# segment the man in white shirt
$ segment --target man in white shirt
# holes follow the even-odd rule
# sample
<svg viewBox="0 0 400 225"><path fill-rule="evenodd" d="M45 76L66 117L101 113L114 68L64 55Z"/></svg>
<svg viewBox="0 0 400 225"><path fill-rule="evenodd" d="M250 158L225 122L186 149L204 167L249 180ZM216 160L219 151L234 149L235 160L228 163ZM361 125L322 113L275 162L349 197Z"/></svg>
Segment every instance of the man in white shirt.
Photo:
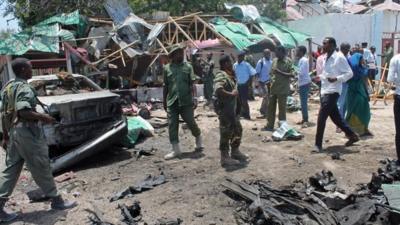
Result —
<svg viewBox="0 0 400 225"><path fill-rule="evenodd" d="M258 79L258 84L261 96L263 97L263 100L260 108L260 112L263 117L266 117L267 111L268 101L270 89L269 87L270 79L270 74L272 63L271 56L271 52L269 49L265 49L264 52L264 57L261 58L258 62L256 66L257 77Z"/></svg>
<svg viewBox="0 0 400 225"><path fill-rule="evenodd" d="M316 138L315 143L315 148L312 152L323 152L322 144L327 118L330 117L334 124L338 127L345 133L348 140L345 145L349 146L358 141L359 141L359 138L352 130L340 115L337 105L337 103L342 87L342 83L347 81L354 75L345 56L340 52L336 52L335 50L337 46L334 38L328 37L323 40L323 48L327 55L324 62L322 74L320 75L321 83L321 104L318 117Z"/></svg>
<svg viewBox="0 0 400 225"><path fill-rule="evenodd" d="M396 91L394 97L394 116L396 133L395 137L396 151L398 159L397 161L399 165L400 163L400 54L396 55L390 60L388 76L387 80L388 82L392 82L394 83L396 87Z"/></svg>
<svg viewBox="0 0 400 225"><path fill-rule="evenodd" d="M302 115L302 121L298 122L298 124L305 125L309 122L308 119L308 97L310 89L311 83L311 78L309 74L309 60L307 56L306 57L307 50L305 46L299 46L296 51L296 55L299 59L298 66L299 71L298 72L298 83Z"/></svg>
<svg viewBox="0 0 400 225"><path fill-rule="evenodd" d="M377 72L377 59L376 48L375 46L371 46L370 49L371 53L371 57L369 61L367 61L368 69L368 77L370 81L372 86L374 87L374 82Z"/></svg>

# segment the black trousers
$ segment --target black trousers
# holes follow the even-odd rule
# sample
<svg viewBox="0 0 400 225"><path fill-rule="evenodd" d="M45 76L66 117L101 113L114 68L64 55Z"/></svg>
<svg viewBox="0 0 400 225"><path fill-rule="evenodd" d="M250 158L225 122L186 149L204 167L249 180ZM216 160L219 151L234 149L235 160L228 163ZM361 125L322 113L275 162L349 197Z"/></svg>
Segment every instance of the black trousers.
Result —
<svg viewBox="0 0 400 225"><path fill-rule="evenodd" d="M395 127L396 131L395 138L396 151L398 159L399 161L400 159L400 95L394 95L394 113Z"/></svg>
<svg viewBox="0 0 400 225"><path fill-rule="evenodd" d="M356 135L351 129L345 121L340 115L337 105L338 97L339 99L339 94L337 93L333 93L335 94L326 94L322 96L321 97L321 104L318 117L317 126L317 130L315 144L317 146L322 147L323 137L326 125L326 120L330 117L334 124L342 130L346 135L348 137Z"/></svg>
<svg viewBox="0 0 400 225"><path fill-rule="evenodd" d="M248 119L250 118L250 113L248 101L249 95L249 88L248 83L244 83L246 84L239 84L238 86L238 90L241 103L241 116Z"/></svg>

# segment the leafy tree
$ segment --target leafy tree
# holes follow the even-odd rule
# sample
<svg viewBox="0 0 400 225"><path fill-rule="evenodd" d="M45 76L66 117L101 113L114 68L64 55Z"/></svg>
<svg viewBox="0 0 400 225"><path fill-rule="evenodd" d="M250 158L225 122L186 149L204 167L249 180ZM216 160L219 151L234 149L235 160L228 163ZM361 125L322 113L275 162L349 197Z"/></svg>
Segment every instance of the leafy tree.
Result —
<svg viewBox="0 0 400 225"><path fill-rule="evenodd" d="M6 15L13 14L20 22L22 28L28 27L36 24L51 16L62 13L69 13L79 9L81 13L87 16L92 16L105 15L103 4L105 0L0 0L0 6L5 7L6 9ZM168 11L174 16L201 11L205 13L225 13L224 3L228 1L222 0L128 0L134 11L137 14L147 13L160 10L163 11ZM286 14L283 6L286 0L231 0L230 3L245 4L252 4L256 5L262 15L268 16L272 19L277 19L284 18Z"/></svg>
<svg viewBox="0 0 400 225"><path fill-rule="evenodd" d="M57 14L65 13L69 13L79 9L82 14L89 16L93 15L97 15L104 11L102 1L96 0L33 0L2 0L0 3L2 7L5 7L6 11L4 16L12 14L19 20L22 28L28 27L36 24L40 22L49 17L53 16Z"/></svg>
<svg viewBox="0 0 400 225"><path fill-rule="evenodd" d="M138 14L156 11L166 11L170 12L172 16L180 15L184 15L184 13L191 13L201 11L206 13L217 12L225 12L224 3L228 1L220 0L171 0L167 1L163 0L128 0L134 10ZM256 6L259 10L261 14L275 20L278 19L282 19L286 17L285 6L286 1L284 0L231 0L230 3L243 4L252 4Z"/></svg>
<svg viewBox="0 0 400 225"><path fill-rule="evenodd" d="M6 29L0 30L0 40L6 39L10 37L13 34L17 32L13 29L8 28Z"/></svg>

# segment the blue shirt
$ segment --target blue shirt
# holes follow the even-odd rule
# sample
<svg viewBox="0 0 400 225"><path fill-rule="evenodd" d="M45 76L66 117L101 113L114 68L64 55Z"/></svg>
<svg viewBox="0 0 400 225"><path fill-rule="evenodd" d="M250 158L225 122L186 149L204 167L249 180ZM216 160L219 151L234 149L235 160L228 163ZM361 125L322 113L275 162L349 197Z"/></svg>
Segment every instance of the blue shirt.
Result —
<svg viewBox="0 0 400 225"><path fill-rule="evenodd" d="M266 82L270 80L270 73L272 64L272 60L268 59L270 60L265 59L265 56L258 61L258 62L256 66L256 71L258 74L260 83L261 82Z"/></svg>
<svg viewBox="0 0 400 225"><path fill-rule="evenodd" d="M250 77L255 75L257 73L256 70L247 62L243 61L240 63L236 62L233 66L236 76L238 83L239 84L243 84L247 83Z"/></svg>

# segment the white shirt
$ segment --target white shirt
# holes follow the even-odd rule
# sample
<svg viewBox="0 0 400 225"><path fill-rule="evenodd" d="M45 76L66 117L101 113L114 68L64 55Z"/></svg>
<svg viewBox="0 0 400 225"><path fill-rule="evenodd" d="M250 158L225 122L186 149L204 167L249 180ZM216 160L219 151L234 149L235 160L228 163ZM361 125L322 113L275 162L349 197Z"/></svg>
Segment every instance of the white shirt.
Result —
<svg viewBox="0 0 400 225"><path fill-rule="evenodd" d="M305 56L301 58L298 63L299 70L298 77L298 85L299 87L307 84L311 83L311 78L309 74L309 61L308 57Z"/></svg>
<svg viewBox="0 0 400 225"><path fill-rule="evenodd" d="M331 94L336 93L341 94L342 88L342 84L352 78L353 74L352 70L345 56L340 52L335 52L331 56L324 61L322 74L320 75L321 81L321 95L327 94ZM332 83L328 81L328 78L337 78L337 81Z"/></svg>
<svg viewBox="0 0 400 225"><path fill-rule="evenodd" d="M363 58L365 61L365 62L369 63L374 60L374 56L373 56L371 51L367 48L364 48L363 51Z"/></svg>
<svg viewBox="0 0 400 225"><path fill-rule="evenodd" d="M393 82L395 84L396 88L396 95L400 95L400 54L398 54L393 57L390 62L389 68L387 81L389 82Z"/></svg>

